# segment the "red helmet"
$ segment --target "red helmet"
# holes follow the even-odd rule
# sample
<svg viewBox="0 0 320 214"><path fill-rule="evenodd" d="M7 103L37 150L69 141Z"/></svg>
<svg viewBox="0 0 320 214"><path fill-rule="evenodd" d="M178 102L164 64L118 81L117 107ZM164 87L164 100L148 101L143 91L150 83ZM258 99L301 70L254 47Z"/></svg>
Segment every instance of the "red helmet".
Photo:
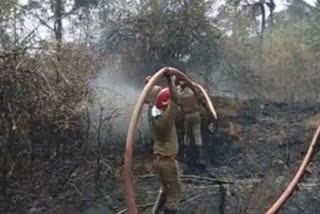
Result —
<svg viewBox="0 0 320 214"><path fill-rule="evenodd" d="M167 107L169 103L169 101L171 97L169 88L164 88L160 90L160 91L157 95L155 102L155 106L159 109L163 109L167 108Z"/></svg>

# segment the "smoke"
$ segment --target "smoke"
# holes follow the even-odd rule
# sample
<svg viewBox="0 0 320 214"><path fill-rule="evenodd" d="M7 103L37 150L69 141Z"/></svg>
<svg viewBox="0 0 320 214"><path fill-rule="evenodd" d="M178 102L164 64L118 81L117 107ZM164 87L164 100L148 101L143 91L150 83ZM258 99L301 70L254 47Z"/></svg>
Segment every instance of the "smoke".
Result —
<svg viewBox="0 0 320 214"><path fill-rule="evenodd" d="M90 109L90 115L92 123L98 125L100 116L100 108L103 107L104 109L104 117L109 115L116 110L118 112L112 120L112 125L104 128L104 135L112 135L116 137L123 137L126 135L132 113L137 101L138 97L142 91L144 85L143 81L144 77L141 78L141 85L138 85L133 81L128 80L128 76L126 71L122 71L112 67L113 66L105 66L105 68L98 72L98 74L95 80L91 82L91 86L92 102ZM147 135L145 134L148 133L148 124L146 112L146 106L144 106L143 112L141 118L141 120L138 126L139 134Z"/></svg>

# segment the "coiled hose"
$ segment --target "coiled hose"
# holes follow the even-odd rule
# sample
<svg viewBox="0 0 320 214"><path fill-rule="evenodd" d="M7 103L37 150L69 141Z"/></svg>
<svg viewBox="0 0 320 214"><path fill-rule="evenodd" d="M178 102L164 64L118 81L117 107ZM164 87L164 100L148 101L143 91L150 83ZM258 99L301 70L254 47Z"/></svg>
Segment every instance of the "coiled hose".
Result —
<svg viewBox="0 0 320 214"><path fill-rule="evenodd" d="M164 77L164 73L167 72L167 75L175 75L177 79L182 80L186 83L187 87L191 89L198 98L200 103L204 104L210 114L211 120L217 120L217 114L209 97L205 90L199 85L192 82L185 74L178 70L174 68L170 67L164 67L154 74L149 81L145 86L139 97L135 106L131 117L127 134L125 151L124 156L124 165L122 174L124 182L124 190L126 202L127 207L130 214L138 214L138 212L135 200L132 169L132 153L134 138L134 134L137 126L138 120L141 114L144 101L148 93L155 84Z"/></svg>

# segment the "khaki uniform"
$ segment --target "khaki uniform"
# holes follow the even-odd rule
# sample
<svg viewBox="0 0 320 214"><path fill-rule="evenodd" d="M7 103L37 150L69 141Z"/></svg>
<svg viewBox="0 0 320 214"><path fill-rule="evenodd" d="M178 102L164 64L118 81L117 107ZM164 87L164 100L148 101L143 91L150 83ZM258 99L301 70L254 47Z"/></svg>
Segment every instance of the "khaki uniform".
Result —
<svg viewBox="0 0 320 214"><path fill-rule="evenodd" d="M156 155L154 162L154 167L156 171L159 175L161 184L160 193L159 195L163 194L165 196L164 207L170 209L178 209L179 202L180 198L181 187L179 175L179 168L177 162L174 157Z"/></svg>
<svg viewBox="0 0 320 214"><path fill-rule="evenodd" d="M155 157L154 162L154 169L159 174L161 185L160 191L153 209L152 213L156 214L164 208L165 212L170 210L176 212L179 204L180 194L180 181L178 171L178 165L176 159L175 160L178 150L178 143L175 124L175 119L178 107L176 103L180 103L178 100L177 90L174 86L171 96L170 102L166 110L160 116L155 118L151 116L151 112L152 108L155 103L155 98L162 88L161 86L154 86L147 96L145 103L148 104L148 113L149 125L155 141L154 144L154 153Z"/></svg>
<svg viewBox="0 0 320 214"><path fill-rule="evenodd" d="M189 136L189 132L191 131L194 137L195 144L198 146L202 146L201 127L201 118L200 111L204 111L202 106L200 105L193 92L191 89L186 87L179 92L179 95L181 100L182 106L182 110L184 114L184 130L185 128L184 143L186 145L188 145L190 141Z"/></svg>
<svg viewBox="0 0 320 214"><path fill-rule="evenodd" d="M173 102L171 100L167 108L162 114L160 117L156 118L152 118L152 126L155 138L154 149L154 154L165 156L174 156L177 154L178 150L178 142L176 132L175 119L176 113L177 115L178 106Z"/></svg>
<svg viewBox="0 0 320 214"><path fill-rule="evenodd" d="M198 161L199 161L201 167L205 167L205 163L203 143L202 139L201 130L201 113L199 112L206 112L203 106L199 104L199 102L191 89L187 87L186 87L179 91L179 95L181 102L182 113L184 114L184 133L183 144L188 146L191 140L190 137L190 132L192 133L194 138L194 142L198 148L199 150L199 157ZM185 151L183 155L185 159L187 155Z"/></svg>
<svg viewBox="0 0 320 214"><path fill-rule="evenodd" d="M202 146L201 126L201 117L200 112L193 112L189 113L186 113L184 116L184 130L185 128L184 143L185 145L189 145L190 141L189 132L191 131L193 135L195 144L198 146Z"/></svg>
<svg viewBox="0 0 320 214"><path fill-rule="evenodd" d="M169 105L165 112L161 116L157 118L152 118L152 126L155 138L154 149L155 158L154 163L154 167L157 173L159 174L161 183L161 190L166 198L164 205L165 209L177 209L179 204L180 194L181 189L180 185L180 181L178 173L178 165L176 159L175 160L178 150L178 142L176 132L175 122L175 118L177 111L178 106L174 102L170 101Z"/></svg>

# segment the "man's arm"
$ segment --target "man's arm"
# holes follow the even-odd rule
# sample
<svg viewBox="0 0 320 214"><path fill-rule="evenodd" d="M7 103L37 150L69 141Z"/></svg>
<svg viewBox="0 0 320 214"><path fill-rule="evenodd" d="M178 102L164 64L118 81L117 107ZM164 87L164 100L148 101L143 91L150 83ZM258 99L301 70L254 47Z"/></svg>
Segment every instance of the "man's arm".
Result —
<svg viewBox="0 0 320 214"><path fill-rule="evenodd" d="M173 76L167 76L167 79L168 83L171 96L172 101L179 105L180 107L181 105L181 101L180 97L178 93L178 90L175 83L176 83L175 77Z"/></svg>

